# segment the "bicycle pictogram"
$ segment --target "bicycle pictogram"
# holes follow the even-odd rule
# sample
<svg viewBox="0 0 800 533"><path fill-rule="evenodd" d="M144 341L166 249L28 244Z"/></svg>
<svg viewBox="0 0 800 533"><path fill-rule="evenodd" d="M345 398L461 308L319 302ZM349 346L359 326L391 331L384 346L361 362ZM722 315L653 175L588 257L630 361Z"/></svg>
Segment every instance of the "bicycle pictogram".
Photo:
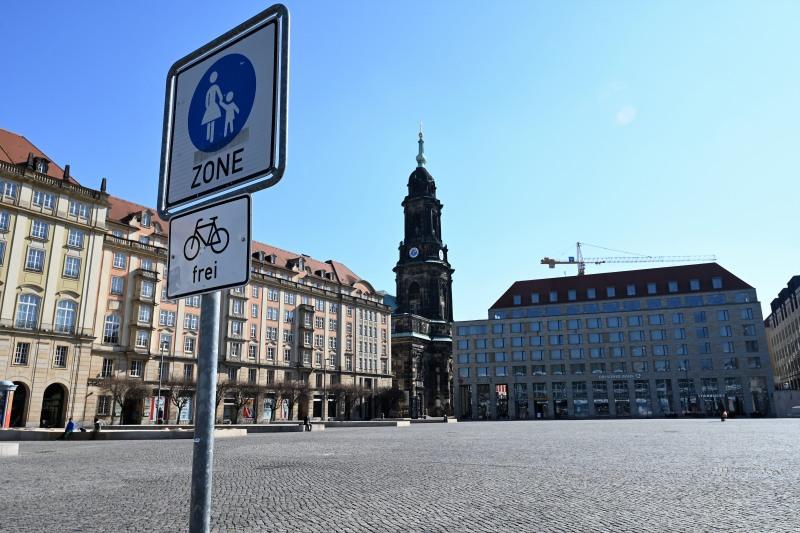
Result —
<svg viewBox="0 0 800 533"><path fill-rule="evenodd" d="M183 250L185 258L190 261L196 258L203 246L207 247L217 254L222 253L227 247L229 243L229 232L224 228L217 227L217 216L208 218L209 222L202 223L204 219L201 218L197 220L193 234L186 240Z"/></svg>

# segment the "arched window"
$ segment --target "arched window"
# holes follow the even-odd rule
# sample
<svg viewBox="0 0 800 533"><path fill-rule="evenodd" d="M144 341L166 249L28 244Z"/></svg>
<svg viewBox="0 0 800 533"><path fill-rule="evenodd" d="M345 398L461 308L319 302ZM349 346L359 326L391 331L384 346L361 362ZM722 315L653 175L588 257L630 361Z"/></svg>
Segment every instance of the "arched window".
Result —
<svg viewBox="0 0 800 533"><path fill-rule="evenodd" d="M16 328L35 329L38 324L38 314L40 301L39 297L33 294L21 294L19 300L16 321Z"/></svg>
<svg viewBox="0 0 800 533"><path fill-rule="evenodd" d="M120 328L120 319L118 315L111 314L105 317L103 337L103 342L106 343L119 344Z"/></svg>
<svg viewBox="0 0 800 533"><path fill-rule="evenodd" d="M63 333L74 333L77 310L77 303L67 299L58 301L56 308L55 323L55 331Z"/></svg>

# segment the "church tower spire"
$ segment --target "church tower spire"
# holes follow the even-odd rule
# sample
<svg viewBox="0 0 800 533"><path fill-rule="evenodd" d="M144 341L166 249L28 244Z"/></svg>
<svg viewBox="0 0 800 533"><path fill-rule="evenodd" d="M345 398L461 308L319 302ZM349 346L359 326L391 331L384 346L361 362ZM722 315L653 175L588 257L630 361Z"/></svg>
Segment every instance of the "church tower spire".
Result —
<svg viewBox="0 0 800 533"><path fill-rule="evenodd" d="M451 413L452 387L452 275L454 271L448 261L448 250L442 239L441 221L442 203L437 199L435 180L426 167L427 161L424 152L424 137L420 126L418 141L417 167L412 171L408 181L408 192L401 204L404 210L405 226L404 237L399 246L399 258L394 270L396 274L396 295L397 307L393 314L392 353L395 364L398 388L407 392L406 416L416 417L431 414L438 416Z"/></svg>

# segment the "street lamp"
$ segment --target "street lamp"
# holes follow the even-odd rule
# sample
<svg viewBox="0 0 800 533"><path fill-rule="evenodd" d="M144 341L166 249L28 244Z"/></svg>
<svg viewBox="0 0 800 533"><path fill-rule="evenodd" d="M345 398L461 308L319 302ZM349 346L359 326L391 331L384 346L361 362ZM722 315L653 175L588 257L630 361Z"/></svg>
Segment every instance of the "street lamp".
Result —
<svg viewBox="0 0 800 533"><path fill-rule="evenodd" d="M158 371L159 376L158 387L158 393L156 407L156 423L158 424L161 419L160 413L161 409L162 395L161 396L162 386L162 382L164 358L165 345L162 341L160 344L160 363Z"/></svg>

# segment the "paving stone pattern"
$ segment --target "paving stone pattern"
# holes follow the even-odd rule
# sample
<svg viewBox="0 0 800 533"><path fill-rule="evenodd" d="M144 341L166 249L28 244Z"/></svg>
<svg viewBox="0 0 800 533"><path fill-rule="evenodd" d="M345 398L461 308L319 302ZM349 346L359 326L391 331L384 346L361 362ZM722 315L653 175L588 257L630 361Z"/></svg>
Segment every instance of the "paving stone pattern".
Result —
<svg viewBox="0 0 800 533"><path fill-rule="evenodd" d="M398 428L337 429L319 433L266 434L216 441L212 527L214 531L467 533L474 532L652 532L679 531L796 532L800 527L800 420L680 420L480 422ZM23 442L18 457L0 459L0 531L19 532L65 531L86 532L187 531L192 441Z"/></svg>

